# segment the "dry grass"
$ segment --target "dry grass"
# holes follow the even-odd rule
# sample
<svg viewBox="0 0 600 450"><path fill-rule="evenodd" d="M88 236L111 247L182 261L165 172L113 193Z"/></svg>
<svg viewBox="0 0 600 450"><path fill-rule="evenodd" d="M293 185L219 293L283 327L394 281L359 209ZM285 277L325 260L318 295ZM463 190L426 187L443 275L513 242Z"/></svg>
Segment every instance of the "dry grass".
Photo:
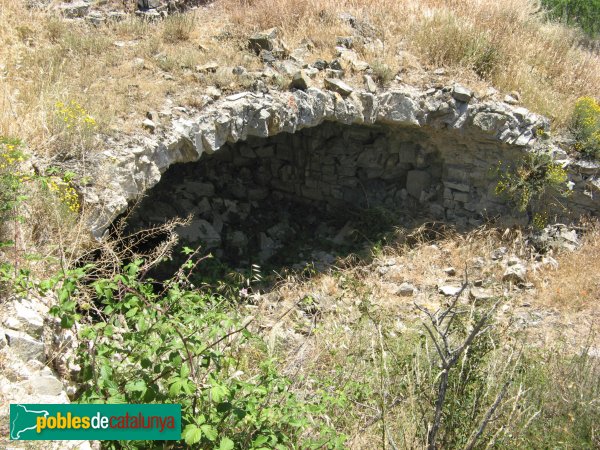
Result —
<svg viewBox="0 0 600 450"><path fill-rule="evenodd" d="M589 331L590 321L579 316L595 311L600 301L600 275L593 270L600 259L600 224L593 222L584 238L582 247L574 252L562 252L555 256L559 263L558 270L551 264L540 263L535 251L525 244L524 236L517 230L501 230L483 227L462 235L450 229L431 234L424 226L409 234L401 234L398 244L386 247L369 260L340 261L329 271L306 278L302 275L287 275L259 302L262 328L266 329L272 351L283 348L289 352L287 360L292 368L305 363L318 364L319 358L309 346L299 353L295 347L318 328L321 338L327 334L326 342L332 342L339 338L340 330L348 330L359 320L367 306L375 308L382 317L395 318L401 323L415 320L419 314L414 307L414 302L435 309L448 299L438 293L438 286L449 285L459 286L465 279L465 270L470 283L475 283L495 296L507 298L511 307L504 319L511 322L514 312L527 313L534 311L549 314L549 318L533 335L540 336L563 330L575 321L578 335L585 336ZM534 283L535 289L517 289L501 281L507 262L512 257L518 257L528 264L528 280ZM415 296L404 297L397 294L398 285L407 281L418 289ZM492 260L492 253L503 247L506 251L500 260ZM451 275L445 270L452 266L457 273ZM348 343L339 343L340 348L347 348Z"/></svg>
<svg viewBox="0 0 600 450"><path fill-rule="evenodd" d="M519 90L525 105L538 112L554 117L557 127L568 124L574 100L581 95L599 96L600 58L577 47L578 33L558 25L546 25L535 0L471 0L467 1L413 0L370 0L361 2L322 0L222 0L183 16L175 16L161 22L147 23L132 17L120 23L110 23L99 27L73 22L66 22L43 11L27 9L21 1L0 0L0 134L19 136L39 153L65 153L53 126L56 102L77 101L98 123L97 133L136 132L146 111L160 109L168 98L177 104L202 107L201 95L207 85L216 85L227 92L247 88L250 81L230 74L232 66L241 65L251 71L263 67L257 57L244 48L249 32L278 26L288 47L294 50L306 37L313 41L314 47L306 57L308 63L320 58L333 59L336 36L353 34L353 27L338 18L341 11L353 14L363 35L382 44L370 45L356 44L357 52L384 74L384 84L398 72L406 82L425 84L458 80L480 89L491 84L504 91ZM195 67L214 60L224 69L215 74L197 74ZM442 66L448 70L446 79L432 78L425 70ZM285 79L273 80L273 86L286 89ZM96 143L89 148L102 148Z"/></svg>
<svg viewBox="0 0 600 450"><path fill-rule="evenodd" d="M372 418L377 417L379 395L385 391L391 397L400 384L411 394L402 398L401 406L389 410L387 420L393 430L399 448L422 448L418 414L423 405L415 404L420 383L432 374L421 373L417 362L428 349L418 344L420 319L413 302L434 310L449 300L437 293L437 285L458 284L463 280L463 270L467 268L471 282L478 280L497 297L505 297L506 305L498 315L499 323L509 328L530 320L518 338L527 348L550 349L564 345L563 351L579 353L585 341L597 345L590 337L598 329L596 313L600 280L594 271L600 254L600 228L597 223L590 226L581 250L555 255L560 264L557 272L549 266L541 266L534 273L535 257L519 231L481 228L466 234L459 234L450 229L438 229L432 233L430 227L420 227L417 231L399 233L399 243L379 251L371 261L342 261L330 271L310 277L292 276L282 279L275 289L258 300L258 312L252 306L252 314L260 319L260 328L272 353L280 357L285 374L298 381L296 388L303 395L314 396L324 379L340 388L354 399L345 410L332 413L332 425L348 434L347 448L381 448L381 426ZM529 262L531 281L536 281L536 289L513 289L501 280L505 262L512 254ZM392 288L406 280L419 288L415 297L399 297ZM386 343L386 353L391 360L380 368L378 357L382 338ZM490 253L501 247L507 247L504 262L492 260ZM584 302L587 309L571 313L575 297ZM560 299L549 296L558 286L564 290ZM449 266L456 267L457 275L449 275L443 270ZM557 377L558 383L566 383L570 377ZM591 294L587 297L580 296L582 288ZM539 280L548 280L543 288ZM382 369L386 375L379 379ZM530 376L535 379L533 368Z"/></svg>
<svg viewBox="0 0 600 450"><path fill-rule="evenodd" d="M597 310L600 300L600 273L599 269L600 255L600 225L596 222L591 225L591 229L585 236L583 246L577 251L570 253L563 253L556 258L559 264L558 269L545 272L538 281L540 288L537 302L565 311L574 311Z"/></svg>
<svg viewBox="0 0 600 450"><path fill-rule="evenodd" d="M226 91L237 90L243 83L232 74L199 74L195 68L213 60L222 67L245 66L249 71L259 67L258 58L250 53L240 51L241 42L234 35L221 42L213 38L223 30L223 23L208 10L200 10L194 14L172 17L163 22L147 23L132 16L124 21L96 27L83 23L67 22L42 11L28 9L20 2L0 0L0 121L0 135L19 136L38 154L76 156L84 154L78 147L65 153L65 147L80 136L66 136L55 129L56 103L75 101L97 122L96 134L139 131L146 111L160 110L169 98L176 104L189 104L202 95L206 86L217 84ZM96 141L89 149L103 149ZM79 130L72 129L71 134L77 134Z"/></svg>
<svg viewBox="0 0 600 450"><path fill-rule="evenodd" d="M321 51L331 51L332 37L350 31L335 18L343 11L352 13L358 20L372 25L373 37L381 39L384 45L383 50L376 52L358 48L368 60L383 59L393 69L408 70L403 51L417 56L425 68L446 67L453 78L475 83L478 77L504 91L519 90L526 105L536 111L554 118L558 127L568 123L574 101L579 95L600 95L600 58L576 46L581 37L574 31L558 25L546 24L544 18L539 12L539 3L533 0L468 0L441 1L437 0L372 0L361 2L322 0L260 0L252 1L226 0L221 4L233 22L247 30L277 26L284 30L286 38L293 43L304 37L310 37Z"/></svg>

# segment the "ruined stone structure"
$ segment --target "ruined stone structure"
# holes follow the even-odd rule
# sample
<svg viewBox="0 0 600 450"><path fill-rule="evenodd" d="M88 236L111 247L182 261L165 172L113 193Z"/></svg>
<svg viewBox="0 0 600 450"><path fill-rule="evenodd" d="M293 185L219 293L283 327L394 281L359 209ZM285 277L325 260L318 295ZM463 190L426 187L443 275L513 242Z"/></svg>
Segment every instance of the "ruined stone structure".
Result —
<svg viewBox="0 0 600 450"><path fill-rule="evenodd" d="M423 92L410 88L394 90L377 95L364 92L338 93L311 88L305 91L266 94L242 93L231 96L192 116L183 115L173 120L171 131L128 146L120 145L102 155L100 167L111 166L110 184L103 189L99 183L85 192L87 202L96 205L93 229L98 236L128 204L143 194L151 195L139 208L135 221L150 225L177 215L194 214L194 223L180 234L190 242L201 241L209 247L242 248L254 240L260 243L252 247L268 259L290 232L289 218L284 214L283 223L269 223L259 212L265 209L280 210L291 201L321 210L382 207L406 211L463 226L481 224L485 220L512 214L511 210L494 192L497 164L512 164L531 151L545 151L568 168L573 189L564 217L598 212L598 168L589 164L570 161L565 152L547 140L543 142L536 137L548 128L547 120L522 108L475 99L467 89L455 86ZM160 183L162 174L168 170L165 180Z"/></svg>

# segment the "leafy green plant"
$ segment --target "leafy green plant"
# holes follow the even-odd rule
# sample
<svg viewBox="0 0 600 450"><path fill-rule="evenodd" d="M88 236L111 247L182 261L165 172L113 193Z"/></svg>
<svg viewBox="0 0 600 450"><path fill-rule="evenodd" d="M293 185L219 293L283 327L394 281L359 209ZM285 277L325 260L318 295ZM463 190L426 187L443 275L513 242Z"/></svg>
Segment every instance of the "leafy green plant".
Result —
<svg viewBox="0 0 600 450"><path fill-rule="evenodd" d="M121 273L109 279L99 279L86 286L86 267L71 271L58 283L59 304L50 311L60 317L64 328L82 323L80 360L83 387L79 401L107 403L177 403L182 405L183 439L187 445L196 448L247 449L341 448L344 438L325 425L318 425L328 405L322 399L302 400L293 394L291 380L277 373L275 362L264 355L260 339L250 331L251 318L243 320L227 298L189 287L187 272L196 266L190 258L181 271L158 289L152 280L144 280L143 260L136 260L123 267ZM152 444L147 442L110 443L110 447L151 448ZM78 301L86 291L93 301Z"/></svg>
<svg viewBox="0 0 600 450"><path fill-rule="evenodd" d="M577 141L574 147L577 151L589 158L600 159L600 104L594 98L588 97L582 97L577 100L575 106L572 127L575 137Z"/></svg>
<svg viewBox="0 0 600 450"><path fill-rule="evenodd" d="M575 25L580 27L587 33L593 36L600 33L600 0L542 0L542 4L548 9L551 17L562 21L570 25Z"/></svg>
<svg viewBox="0 0 600 450"><path fill-rule="evenodd" d="M46 176L36 174L31 171L23 171L21 165L29 158L24 151L24 145L19 139L0 136L0 223L10 220L22 221L23 217L19 213L18 209L27 199L31 190L30 186L34 184L42 188L58 200L58 207L65 206L71 213L78 213L80 207L78 194L72 184L75 174L67 171L62 177L56 175L59 173L58 169L48 171Z"/></svg>
<svg viewBox="0 0 600 450"><path fill-rule="evenodd" d="M537 416L534 420L524 420L516 424L511 441L506 443L500 448L554 448L559 441L562 448L596 449L600 447L600 409L598 405L600 397L600 362L592 353L589 343L576 354L559 344L549 351L534 350L525 355L523 365L528 369L519 371L515 381L527 389L527 393L522 404L524 409L528 409Z"/></svg>
<svg viewBox="0 0 600 450"><path fill-rule="evenodd" d="M557 206L556 194L564 197L570 194L567 171L559 164L554 162L548 154L535 152L536 153L527 153L522 162L516 167L503 168L500 161L496 169L499 180L495 188L496 195L502 196L515 206L518 211L527 212L532 220L541 225L542 217L547 214L547 206Z"/></svg>

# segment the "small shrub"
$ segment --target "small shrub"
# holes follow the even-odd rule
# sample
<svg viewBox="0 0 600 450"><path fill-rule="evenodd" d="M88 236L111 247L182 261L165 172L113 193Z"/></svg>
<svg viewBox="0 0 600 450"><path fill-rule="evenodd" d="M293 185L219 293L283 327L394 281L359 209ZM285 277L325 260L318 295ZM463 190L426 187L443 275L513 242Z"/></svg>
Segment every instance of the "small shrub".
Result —
<svg viewBox="0 0 600 450"><path fill-rule="evenodd" d="M500 162L497 168L499 180L495 188L495 194L505 198L515 206L518 211L523 212L527 211L531 218L538 226L542 226L542 219L546 216L547 210L545 206L556 206L556 202L546 198L548 194L555 192L564 197L570 194L567 172L560 164L554 163L549 155L542 153L528 153L523 161L518 167L506 170ZM543 204L544 199L548 200L540 211L536 211L534 216L534 203Z"/></svg>
<svg viewBox="0 0 600 450"><path fill-rule="evenodd" d="M560 20L570 25L579 26L587 33L593 36L600 33L600 3L596 0L542 0L542 4L549 9L550 17L554 19Z"/></svg>
<svg viewBox="0 0 600 450"><path fill-rule="evenodd" d="M521 370L515 382L522 384L527 392L521 407L537 412L534 420L527 419L516 423L511 441L501 448L557 448L557 442L562 448L595 449L600 448L600 409L598 405L600 397L600 364L597 357L593 356L590 346L585 346L578 355L558 345L548 351L531 350L525 354L524 366L528 370Z"/></svg>
<svg viewBox="0 0 600 450"><path fill-rule="evenodd" d="M581 97L576 102L572 127L576 140L575 149L588 158L600 159L600 104L594 98L588 97Z"/></svg>
<svg viewBox="0 0 600 450"><path fill-rule="evenodd" d="M395 75L393 70L386 64L380 60L375 60L371 65L373 72L373 76L376 82L382 87L386 86L393 80Z"/></svg>
<svg viewBox="0 0 600 450"><path fill-rule="evenodd" d="M52 43L56 43L60 41L63 37L67 29L65 21L55 17L51 17L46 20L45 28L48 38Z"/></svg>
<svg viewBox="0 0 600 450"><path fill-rule="evenodd" d="M467 46L463 64L469 67L483 79L488 79L496 71L501 60L501 56L498 49L487 37L483 32L473 37Z"/></svg>
<svg viewBox="0 0 600 450"><path fill-rule="evenodd" d="M22 199L21 194L21 188L23 180L22 176L19 172L19 166L26 158L22 150L22 143L19 139L0 136L0 223L14 217L15 208Z"/></svg>
<svg viewBox="0 0 600 450"><path fill-rule="evenodd" d="M21 41L26 42L30 41L34 38L35 34L35 32L29 27L25 25L24 25L16 27L16 31L18 36Z"/></svg>
<svg viewBox="0 0 600 450"><path fill-rule="evenodd" d="M194 16L190 14L176 14L174 15L168 16L164 23L163 38L165 42L171 43L175 43L189 40L192 33L195 27L195 23Z"/></svg>

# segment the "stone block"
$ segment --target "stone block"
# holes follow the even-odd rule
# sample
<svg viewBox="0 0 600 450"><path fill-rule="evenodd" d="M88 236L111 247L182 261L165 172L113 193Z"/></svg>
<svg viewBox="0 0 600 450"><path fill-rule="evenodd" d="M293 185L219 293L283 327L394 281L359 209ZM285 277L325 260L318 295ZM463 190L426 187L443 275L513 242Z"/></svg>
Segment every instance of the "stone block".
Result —
<svg viewBox="0 0 600 450"><path fill-rule="evenodd" d="M245 158L255 158L257 155L253 149L249 146L245 145L241 145L240 148L240 155Z"/></svg>
<svg viewBox="0 0 600 450"><path fill-rule="evenodd" d="M399 147L395 150L398 152L398 163L405 163L414 164L416 161L417 149L415 145L408 144L404 144Z"/></svg>
<svg viewBox="0 0 600 450"><path fill-rule="evenodd" d="M301 90L305 90L311 85L311 81L308 75L305 70L298 70L293 76L291 84L291 87Z"/></svg>
<svg viewBox="0 0 600 450"><path fill-rule="evenodd" d="M193 197L209 197L214 195L215 191L214 185L211 183L206 183L194 181L186 181L183 185L185 191L193 195Z"/></svg>
<svg viewBox="0 0 600 450"><path fill-rule="evenodd" d="M84 1L78 1L71 3L64 3L58 6L58 10L59 10L61 14L68 18L82 18L86 16L90 8L90 5Z"/></svg>
<svg viewBox="0 0 600 450"><path fill-rule="evenodd" d="M470 199L470 197L468 193L460 192L454 192L453 195L454 200L457 201L464 203L467 203Z"/></svg>
<svg viewBox="0 0 600 450"><path fill-rule="evenodd" d="M277 147L276 152L276 157L284 161L292 162L294 159L294 152L292 146L283 146L281 145Z"/></svg>
<svg viewBox="0 0 600 450"><path fill-rule="evenodd" d="M248 237L241 231L233 231L228 234L227 238L227 242L232 246L238 248L243 248L247 246L248 242Z"/></svg>
<svg viewBox="0 0 600 450"><path fill-rule="evenodd" d="M249 39L249 44L250 48L258 53L262 50L270 51L274 49L276 45L278 34L278 28L272 28L270 29L253 34Z"/></svg>
<svg viewBox="0 0 600 450"><path fill-rule="evenodd" d="M320 200L318 201L324 200L323 191L322 193L320 189L310 188L306 186L302 186L301 192L304 197L307 198L314 200Z"/></svg>
<svg viewBox="0 0 600 450"><path fill-rule="evenodd" d="M11 350L20 358L24 361L27 361L33 359L43 362L45 361L44 344L40 341L35 339L23 332L11 330L5 330L5 335Z"/></svg>
<svg viewBox="0 0 600 450"><path fill-rule="evenodd" d="M480 129L486 133L490 134L494 134L500 131L504 126L508 120L508 117L504 115L496 113L481 112L476 115L473 120L473 124Z"/></svg>
<svg viewBox="0 0 600 450"><path fill-rule="evenodd" d="M469 89L459 85L457 85L453 87L452 95L457 101L468 103L471 99L473 96L473 92Z"/></svg>
<svg viewBox="0 0 600 450"><path fill-rule="evenodd" d="M248 199L251 200L263 200L269 196L269 191L267 188L255 187L253 188L249 188L248 191Z"/></svg>
<svg viewBox="0 0 600 450"><path fill-rule="evenodd" d="M346 97L350 95L354 90L354 89L344 82L338 79L332 78L326 78L324 82L326 89L339 93L342 97Z"/></svg>
<svg viewBox="0 0 600 450"><path fill-rule="evenodd" d="M425 171L419 170L413 170L408 172L407 177L407 184L406 188L409 194L414 198L419 199L422 191L425 191L429 189L431 185L431 177L429 173Z"/></svg>
<svg viewBox="0 0 600 450"><path fill-rule="evenodd" d="M37 338L41 337L43 326L43 318L33 307L32 302L27 302L13 301L14 314L15 312L14 318L22 324L21 330Z"/></svg>
<svg viewBox="0 0 600 450"><path fill-rule="evenodd" d="M203 242L206 246L206 248L211 248L218 247L221 243L221 236L210 223L202 219L193 219L189 226L177 228L177 232L182 239L185 239L191 242Z"/></svg>
<svg viewBox="0 0 600 450"><path fill-rule="evenodd" d="M266 158L274 156L275 152L275 147L271 145L266 145L268 146L261 146L255 149L256 155L261 158Z"/></svg>
<svg viewBox="0 0 600 450"><path fill-rule="evenodd" d="M372 147L366 147L364 151L361 153L359 155L356 162L356 166L366 168L383 168L384 165L387 158L387 152L383 149L376 148Z"/></svg>
<svg viewBox="0 0 600 450"><path fill-rule="evenodd" d="M27 391L32 392L38 395L53 396L59 396L63 390L63 384L55 377L51 375L43 375L41 376L34 376L25 381L19 383L19 386L24 387Z"/></svg>

